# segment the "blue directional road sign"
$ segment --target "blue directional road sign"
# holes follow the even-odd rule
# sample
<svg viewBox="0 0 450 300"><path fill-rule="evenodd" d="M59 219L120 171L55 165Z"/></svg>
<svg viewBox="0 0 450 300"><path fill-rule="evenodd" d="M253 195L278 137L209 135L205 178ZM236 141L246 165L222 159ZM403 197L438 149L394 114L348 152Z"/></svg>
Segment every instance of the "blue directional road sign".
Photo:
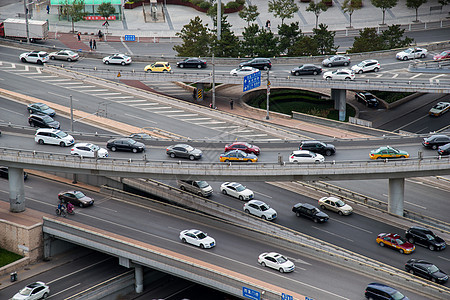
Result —
<svg viewBox="0 0 450 300"><path fill-rule="evenodd" d="M254 73L253 73L244 77L243 84L243 92L245 92L254 88L261 86L261 71L259 71Z"/></svg>
<svg viewBox="0 0 450 300"><path fill-rule="evenodd" d="M243 287L243 296L250 299L255 300L260 300L261 298L261 296L260 292L246 287Z"/></svg>
<svg viewBox="0 0 450 300"><path fill-rule="evenodd" d="M133 41L134 43L135 39L135 35L125 35L124 40L127 41Z"/></svg>
<svg viewBox="0 0 450 300"><path fill-rule="evenodd" d="M283 293L282 292L281 300L293 300L293 296Z"/></svg>

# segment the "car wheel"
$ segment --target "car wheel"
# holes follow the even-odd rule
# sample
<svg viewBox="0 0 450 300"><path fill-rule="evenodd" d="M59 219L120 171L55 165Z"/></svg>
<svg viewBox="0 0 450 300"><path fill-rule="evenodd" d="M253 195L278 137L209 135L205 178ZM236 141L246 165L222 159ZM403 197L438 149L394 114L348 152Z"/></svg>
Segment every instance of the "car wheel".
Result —
<svg viewBox="0 0 450 300"><path fill-rule="evenodd" d="M73 60L70 58L68 58L67 61L70 62Z"/></svg>
<svg viewBox="0 0 450 300"><path fill-rule="evenodd" d="M379 70L379 68L375 68L374 71L374 72L378 72Z"/></svg>
<svg viewBox="0 0 450 300"><path fill-rule="evenodd" d="M279 271L280 273L284 273L284 269L282 268L280 268Z"/></svg>
<svg viewBox="0 0 450 300"><path fill-rule="evenodd" d="M186 190L184 186L181 186L180 189L184 191L186 191Z"/></svg>
<svg viewBox="0 0 450 300"><path fill-rule="evenodd" d="M268 70L268 67L266 66L263 67L264 70Z"/></svg>
<svg viewBox="0 0 450 300"><path fill-rule="evenodd" d="M326 156L330 156L332 154L331 150L326 150L325 154Z"/></svg>
<svg viewBox="0 0 450 300"><path fill-rule="evenodd" d="M182 64L179 65L180 68L184 68L184 65Z"/></svg>
<svg viewBox="0 0 450 300"><path fill-rule="evenodd" d="M379 242L379 244L382 248L383 247L385 246L383 242Z"/></svg>
<svg viewBox="0 0 450 300"><path fill-rule="evenodd" d="M171 158L175 158L177 156L173 153L171 153L170 156Z"/></svg>
<svg viewBox="0 0 450 300"><path fill-rule="evenodd" d="M314 70L313 75L318 75L318 73L319 72L315 71Z"/></svg>
<svg viewBox="0 0 450 300"><path fill-rule="evenodd" d="M169 71L165 69L164 71L163 69L163 73L167 73Z"/></svg>
<svg viewBox="0 0 450 300"><path fill-rule="evenodd" d="M32 121L29 122L30 126L35 127L36 127L34 122Z"/></svg>
<svg viewBox="0 0 450 300"><path fill-rule="evenodd" d="M39 139L38 142L39 144L43 145L44 143L45 142L41 139Z"/></svg>
<svg viewBox="0 0 450 300"><path fill-rule="evenodd" d="M138 151L138 149L134 148L132 150L133 153L137 153Z"/></svg>
<svg viewBox="0 0 450 300"><path fill-rule="evenodd" d="M244 200L243 196L239 196L239 200L243 201Z"/></svg>
<svg viewBox="0 0 450 300"><path fill-rule="evenodd" d="M352 79L350 77L346 77L345 80L347 81Z"/></svg>
<svg viewBox="0 0 450 300"><path fill-rule="evenodd" d="M414 275L414 270L413 269L409 269L408 272Z"/></svg>
<svg viewBox="0 0 450 300"><path fill-rule="evenodd" d="M368 300L374 300L374 298L373 297L369 297Z"/></svg>
<svg viewBox="0 0 450 300"><path fill-rule="evenodd" d="M195 160L195 157L192 155L190 155L189 158L191 161Z"/></svg>
<svg viewBox="0 0 450 300"><path fill-rule="evenodd" d="M38 65L42 65L44 63L40 60L38 60L37 63Z"/></svg>
<svg viewBox="0 0 450 300"><path fill-rule="evenodd" d="M321 162L319 160L315 160L315 164L319 164Z"/></svg>
<svg viewBox="0 0 450 300"><path fill-rule="evenodd" d="M333 77L330 76L326 77L326 80L331 80L332 78Z"/></svg>
<svg viewBox="0 0 450 300"><path fill-rule="evenodd" d="M348 62L344 62L344 66L348 66L350 64Z"/></svg>
<svg viewBox="0 0 450 300"><path fill-rule="evenodd" d="M200 244L200 248L203 249L206 247L202 244Z"/></svg>
<svg viewBox="0 0 450 300"><path fill-rule="evenodd" d="M261 265L264 267L266 267L266 264L263 262L261 262Z"/></svg>
<svg viewBox="0 0 450 300"><path fill-rule="evenodd" d="M111 151L114 152L117 150L116 147L112 146L114 147L111 147Z"/></svg>
<svg viewBox="0 0 450 300"><path fill-rule="evenodd" d="M182 238L182 242L185 243L187 242L185 238Z"/></svg>
<svg viewBox="0 0 450 300"><path fill-rule="evenodd" d="M434 150L436 150L438 146L436 145L432 145L431 149L432 148Z"/></svg>
<svg viewBox="0 0 450 300"><path fill-rule="evenodd" d="M125 64L125 62L121 62L121 65L124 66Z"/></svg>
<svg viewBox="0 0 450 300"><path fill-rule="evenodd" d="M227 195L227 192L224 188L222 191L222 194Z"/></svg>
<svg viewBox="0 0 450 300"><path fill-rule="evenodd" d="M400 158L407 158L404 156L400 156Z"/></svg>
<svg viewBox="0 0 450 300"><path fill-rule="evenodd" d="M419 57L421 58L425 58L425 54L423 54Z"/></svg>
<svg viewBox="0 0 450 300"><path fill-rule="evenodd" d="M376 158L378 159L376 160L381 159L383 158L380 156Z"/></svg>
<svg viewBox="0 0 450 300"><path fill-rule="evenodd" d="M25 63L26 62L27 62L25 58L21 58L21 61Z"/></svg>
<svg viewBox="0 0 450 300"><path fill-rule="evenodd" d="M358 73L358 74L362 74L363 72L363 70L359 70Z"/></svg>
<svg viewBox="0 0 450 300"><path fill-rule="evenodd" d="M299 76L299 72L295 72L295 76Z"/></svg>
<svg viewBox="0 0 450 300"><path fill-rule="evenodd" d="M327 208L323 205L320 205L321 209L324 210Z"/></svg>
<svg viewBox="0 0 450 300"><path fill-rule="evenodd" d="M408 237L408 242L412 244L414 244L414 238L410 237L409 239Z"/></svg>
<svg viewBox="0 0 450 300"><path fill-rule="evenodd" d="M59 146L61 147L65 147L65 143L64 142L60 142Z"/></svg>
<svg viewBox="0 0 450 300"><path fill-rule="evenodd" d="M432 278L431 281L435 283L437 282L436 278Z"/></svg>
<svg viewBox="0 0 450 300"><path fill-rule="evenodd" d="M203 67L200 65L198 65L197 68L200 69Z"/></svg>
<svg viewBox="0 0 450 300"><path fill-rule="evenodd" d="M28 111L31 115L33 112L33 110L32 109L28 109Z"/></svg>
<svg viewBox="0 0 450 300"><path fill-rule="evenodd" d="M318 219L316 218L315 218L312 220L316 223L318 223Z"/></svg>
<svg viewBox="0 0 450 300"><path fill-rule="evenodd" d="M265 215L263 215L260 217L264 220L268 220L267 219Z"/></svg>
<svg viewBox="0 0 450 300"><path fill-rule="evenodd" d="M41 298L45 299L48 298L48 293L44 293L43 297Z"/></svg>
<svg viewBox="0 0 450 300"><path fill-rule="evenodd" d="M79 205L80 208L83 208L84 207L83 203L80 202Z"/></svg>
<svg viewBox="0 0 450 300"><path fill-rule="evenodd" d="M53 56L51 56L50 59L55 60L55 57Z"/></svg>
<svg viewBox="0 0 450 300"><path fill-rule="evenodd" d="M300 217L300 213L298 212L296 212L296 216L299 217Z"/></svg>
<svg viewBox="0 0 450 300"><path fill-rule="evenodd" d="M109 61L107 61L103 62L107 65L109 64Z"/></svg>
<svg viewBox="0 0 450 300"><path fill-rule="evenodd" d="M197 195L201 197L202 196L203 196L201 192L198 192Z"/></svg>
<svg viewBox="0 0 450 300"><path fill-rule="evenodd" d="M436 248L432 245L428 245L430 246L428 248L432 251L436 250L434 249Z"/></svg>
<svg viewBox="0 0 450 300"><path fill-rule="evenodd" d="M226 159L225 162L229 162L229 159Z"/></svg>
<svg viewBox="0 0 450 300"><path fill-rule="evenodd" d="M326 66L331 67L332 67L332 64L330 63Z"/></svg>
<svg viewBox="0 0 450 300"><path fill-rule="evenodd" d="M248 214L250 213L248 209L245 209L244 212Z"/></svg>
<svg viewBox="0 0 450 300"><path fill-rule="evenodd" d="M405 55L402 59L403 61L407 61L408 59L407 55L406 57Z"/></svg>
<svg viewBox="0 0 450 300"><path fill-rule="evenodd" d="M404 250L403 249L399 249L399 252L402 254L404 254Z"/></svg>

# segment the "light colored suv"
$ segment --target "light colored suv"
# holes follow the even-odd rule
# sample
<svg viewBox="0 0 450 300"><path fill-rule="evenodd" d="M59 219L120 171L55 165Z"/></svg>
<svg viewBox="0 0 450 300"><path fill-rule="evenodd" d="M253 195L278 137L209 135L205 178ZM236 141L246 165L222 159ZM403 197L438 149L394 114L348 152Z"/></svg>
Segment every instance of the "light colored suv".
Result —
<svg viewBox="0 0 450 300"><path fill-rule="evenodd" d="M205 197L208 197L212 195L213 191L212 187L205 181L182 180L181 180L178 180L177 182L180 189L184 191L188 191L197 195Z"/></svg>
<svg viewBox="0 0 450 300"><path fill-rule="evenodd" d="M21 61L25 63L26 62L41 64L45 63L49 61L49 56L47 52L41 51L31 51L33 52L22 53L19 57Z"/></svg>
<svg viewBox="0 0 450 300"><path fill-rule="evenodd" d="M44 144L51 144L58 145L62 147L69 146L74 144L74 138L70 135L60 130L48 128L41 128L36 131L35 136L35 142L43 145Z"/></svg>
<svg viewBox="0 0 450 300"><path fill-rule="evenodd" d="M353 66L352 67L351 69L356 73L360 74L364 72L375 71L373 72L378 72L380 69L381 68L379 62L376 60L365 60Z"/></svg>
<svg viewBox="0 0 450 300"><path fill-rule="evenodd" d="M261 201L257 200L251 200L246 203L245 203L243 208L245 212L256 216L261 218L265 220L273 220L277 218L277 213L275 210L265 203Z"/></svg>

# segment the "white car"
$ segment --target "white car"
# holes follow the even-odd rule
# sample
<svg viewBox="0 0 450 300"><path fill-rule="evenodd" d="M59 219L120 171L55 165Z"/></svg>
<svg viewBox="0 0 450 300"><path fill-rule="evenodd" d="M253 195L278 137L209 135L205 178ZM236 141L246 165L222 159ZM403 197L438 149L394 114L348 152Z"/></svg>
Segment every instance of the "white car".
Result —
<svg viewBox="0 0 450 300"><path fill-rule="evenodd" d="M424 58L426 57L428 52L426 49L417 47L415 48L409 48L396 54L396 58L400 60L404 60L404 61L415 58Z"/></svg>
<svg viewBox="0 0 450 300"><path fill-rule="evenodd" d="M36 131L35 136L35 142L41 144L41 145L48 144L58 145L62 147L69 146L74 144L74 138L70 135L60 130L49 128L41 128Z"/></svg>
<svg viewBox="0 0 450 300"><path fill-rule="evenodd" d="M432 116L439 116L450 110L450 102L439 102L430 109L428 114Z"/></svg>
<svg viewBox="0 0 450 300"><path fill-rule="evenodd" d="M318 202L319 206L323 209L327 209L336 212L340 215L348 215L352 214L353 210L353 208L349 205L342 201L342 200L335 197L322 197Z"/></svg>
<svg viewBox="0 0 450 300"><path fill-rule="evenodd" d="M60 60L65 60L69 62L78 60L79 58L79 54L71 50L61 50L59 51L50 53L49 55L50 59L55 60L55 59Z"/></svg>
<svg viewBox="0 0 450 300"><path fill-rule="evenodd" d="M258 263L265 267L269 267L277 270L282 273L291 272L295 271L295 266L293 262L292 262L284 256L278 253L274 252L269 252L271 253L262 253L258 258Z"/></svg>
<svg viewBox="0 0 450 300"><path fill-rule="evenodd" d="M273 220L277 218L277 212L272 208L271 208L265 203L261 201L257 200L250 200L250 201L244 204L243 209L245 212L256 216L266 220Z"/></svg>
<svg viewBox="0 0 450 300"><path fill-rule="evenodd" d="M45 63L49 61L49 56L47 52L41 51L31 51L33 52L22 53L19 57L20 60L25 63L25 62L41 64Z"/></svg>
<svg viewBox="0 0 450 300"><path fill-rule="evenodd" d="M358 64L351 67L352 70L356 73L360 74L364 72L368 72L372 71L377 72L379 71L381 67L378 61L376 60L364 60Z"/></svg>
<svg viewBox="0 0 450 300"><path fill-rule="evenodd" d="M306 150L294 150L289 157L289 162L298 163L323 163L325 159L323 155Z"/></svg>
<svg viewBox="0 0 450 300"><path fill-rule="evenodd" d="M128 56L124 54L114 54L110 56L108 56L103 58L103 63L108 65L109 64L117 64L126 65L131 63L132 61L131 57Z"/></svg>
<svg viewBox="0 0 450 300"><path fill-rule="evenodd" d="M230 75L237 76L245 76L258 72L260 72L260 70L252 67L248 67L244 66L244 67L237 68L230 71Z"/></svg>
<svg viewBox="0 0 450 300"><path fill-rule="evenodd" d="M191 244L201 248L213 248L216 244L214 238L210 237L205 233L199 230L193 229L189 229L191 230L185 230L181 231L179 237L182 242Z"/></svg>
<svg viewBox="0 0 450 300"><path fill-rule="evenodd" d="M71 155L75 155L83 157L90 157L95 158L97 154L98 159L99 158L104 158L108 157L108 152L106 149L98 147L99 146L89 143L76 143L71 149Z"/></svg>
<svg viewBox="0 0 450 300"><path fill-rule="evenodd" d="M354 80L355 78L355 74L352 70L348 69L337 69L339 70L325 72L323 75L323 78L327 80L335 79L340 80Z"/></svg>
<svg viewBox="0 0 450 300"><path fill-rule="evenodd" d="M244 201L250 200L254 198L254 194L251 190L239 183L235 182L224 182L221 186L220 188L221 192L225 195L229 195Z"/></svg>
<svg viewBox="0 0 450 300"><path fill-rule="evenodd" d="M27 300L44 299L48 297L50 293L50 291L49 286L48 286L43 282L38 281L38 282L33 283L28 285L22 289L11 298L10 300Z"/></svg>

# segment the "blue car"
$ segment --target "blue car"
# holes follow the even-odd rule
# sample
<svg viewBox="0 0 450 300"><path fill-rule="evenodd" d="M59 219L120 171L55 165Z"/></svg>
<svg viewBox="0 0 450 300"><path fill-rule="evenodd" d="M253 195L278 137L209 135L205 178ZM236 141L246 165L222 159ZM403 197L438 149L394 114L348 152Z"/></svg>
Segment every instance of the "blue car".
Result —
<svg viewBox="0 0 450 300"><path fill-rule="evenodd" d="M31 114L41 114L48 115L52 117L56 114L54 110L52 109L47 105L43 103L32 103L27 106L28 112Z"/></svg>

